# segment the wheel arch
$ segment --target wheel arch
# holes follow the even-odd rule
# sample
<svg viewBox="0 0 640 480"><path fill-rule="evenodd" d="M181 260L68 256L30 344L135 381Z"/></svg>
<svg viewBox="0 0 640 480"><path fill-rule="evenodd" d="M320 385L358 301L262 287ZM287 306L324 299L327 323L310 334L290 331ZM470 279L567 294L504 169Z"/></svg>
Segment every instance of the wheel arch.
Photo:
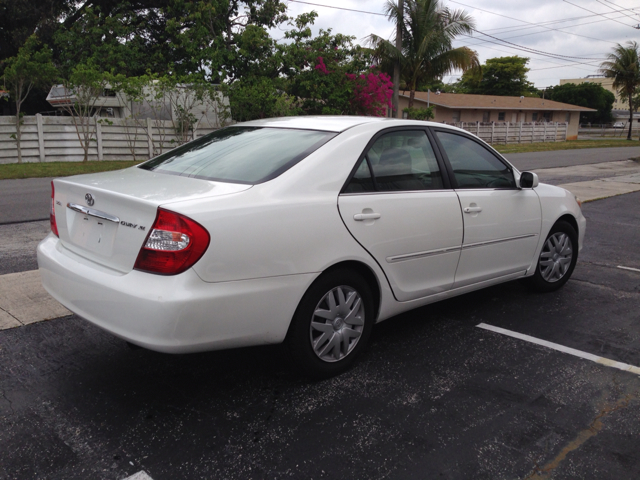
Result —
<svg viewBox="0 0 640 480"><path fill-rule="evenodd" d="M368 265L359 261L353 260L347 260L335 264L324 270L321 275L340 269L348 269L356 272L362 276L369 286L373 295L374 315L374 323L376 322L380 312L381 296L381 286L378 277Z"/></svg>
<svg viewBox="0 0 640 480"><path fill-rule="evenodd" d="M575 217L568 213L566 213L556 220L553 225L554 225L561 221L564 221L572 226L578 235L579 235L580 232L578 223Z"/></svg>

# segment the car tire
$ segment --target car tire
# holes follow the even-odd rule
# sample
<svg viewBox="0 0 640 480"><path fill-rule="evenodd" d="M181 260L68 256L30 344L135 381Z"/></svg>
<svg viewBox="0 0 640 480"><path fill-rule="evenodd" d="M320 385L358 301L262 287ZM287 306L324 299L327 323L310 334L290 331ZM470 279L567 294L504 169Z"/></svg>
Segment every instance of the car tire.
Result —
<svg viewBox="0 0 640 480"><path fill-rule="evenodd" d="M309 288L303 297L294 315L285 341L293 360L293 366L306 376L313 379L324 379L343 373L353 365L366 347L374 322L373 298L370 287L361 275L351 270L337 269L321 275Z"/></svg>
<svg viewBox="0 0 640 480"><path fill-rule="evenodd" d="M576 264L578 255L578 235L572 225L564 221L558 221L552 228L546 238L542 250L537 260L535 274L527 279L530 286L535 290L541 292L549 292L557 290L566 284L572 274Z"/></svg>

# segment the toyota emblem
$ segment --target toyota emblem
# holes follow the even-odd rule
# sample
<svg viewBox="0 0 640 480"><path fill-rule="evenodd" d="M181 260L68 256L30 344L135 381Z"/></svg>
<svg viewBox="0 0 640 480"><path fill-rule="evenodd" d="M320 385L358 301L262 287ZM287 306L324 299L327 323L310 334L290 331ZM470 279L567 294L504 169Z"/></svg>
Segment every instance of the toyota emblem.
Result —
<svg viewBox="0 0 640 480"><path fill-rule="evenodd" d="M88 206L93 206L95 202L94 198L93 197L90 193L88 193L85 195L85 199Z"/></svg>

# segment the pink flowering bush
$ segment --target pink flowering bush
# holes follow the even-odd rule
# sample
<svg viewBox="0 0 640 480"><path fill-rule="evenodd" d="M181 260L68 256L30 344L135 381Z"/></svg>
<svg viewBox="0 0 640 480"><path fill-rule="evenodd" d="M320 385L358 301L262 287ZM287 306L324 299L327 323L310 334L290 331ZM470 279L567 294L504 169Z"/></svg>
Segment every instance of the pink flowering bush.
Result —
<svg viewBox="0 0 640 480"><path fill-rule="evenodd" d="M386 112L386 108L391 108L391 102L393 90L393 84L390 77L384 73L377 73L371 72L357 76L354 74L347 74L348 78L355 83L354 94L351 103L354 113L361 115L374 116L385 116Z"/></svg>

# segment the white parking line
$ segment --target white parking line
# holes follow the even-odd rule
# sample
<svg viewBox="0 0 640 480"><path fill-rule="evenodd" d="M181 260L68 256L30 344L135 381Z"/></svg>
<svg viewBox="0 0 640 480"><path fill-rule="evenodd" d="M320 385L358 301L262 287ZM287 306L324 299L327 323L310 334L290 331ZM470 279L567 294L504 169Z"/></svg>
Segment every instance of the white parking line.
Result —
<svg viewBox="0 0 640 480"><path fill-rule="evenodd" d="M136 473L135 474L124 479L122 480L153 480L145 471L141 471Z"/></svg>
<svg viewBox="0 0 640 480"><path fill-rule="evenodd" d="M612 360L568 347L526 335L483 323L479 323L477 327L512 337L549 348L558 351L598 363L602 365L610 367L640 375L640 368L635 366Z"/></svg>
<svg viewBox="0 0 640 480"><path fill-rule="evenodd" d="M640 269L638 269L630 267L621 266L617 266L617 268L627 270L636 272L640 273Z"/></svg>

